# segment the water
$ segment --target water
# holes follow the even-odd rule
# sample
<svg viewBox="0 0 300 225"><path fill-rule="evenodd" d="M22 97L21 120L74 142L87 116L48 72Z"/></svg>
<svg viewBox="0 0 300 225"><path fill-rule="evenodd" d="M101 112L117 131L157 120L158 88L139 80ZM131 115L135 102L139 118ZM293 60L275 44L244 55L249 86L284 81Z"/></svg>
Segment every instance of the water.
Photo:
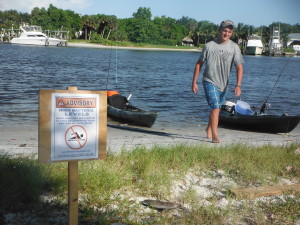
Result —
<svg viewBox="0 0 300 225"><path fill-rule="evenodd" d="M195 63L200 53L189 52L147 51L62 47L64 48L52 47L18 46L19 45L1 44L0 49L0 69L1 73L0 80L1 85L0 96L0 124L8 125L23 124L37 124L38 118L38 89L52 89L63 90L70 86L75 86L83 90L101 90L118 88L119 92L127 96L132 93L131 103L134 105L147 110L156 110L159 114L154 127L164 127L193 126L206 123L209 110L204 95L201 82L199 78L199 94L195 95L191 91L191 82ZM244 56L244 76L242 90L242 99L252 105L258 106L269 94L281 72L282 74L269 100L272 106L271 113L276 114L288 113L290 115L299 115L300 83L300 57L282 57ZM227 100L234 101L235 70L232 70ZM282 70L287 61L286 69Z"/></svg>

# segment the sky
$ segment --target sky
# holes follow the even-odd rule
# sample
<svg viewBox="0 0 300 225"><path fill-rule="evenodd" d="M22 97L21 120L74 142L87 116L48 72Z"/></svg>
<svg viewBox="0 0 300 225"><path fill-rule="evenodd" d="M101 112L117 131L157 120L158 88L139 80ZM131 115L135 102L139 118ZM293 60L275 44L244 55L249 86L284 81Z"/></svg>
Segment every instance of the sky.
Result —
<svg viewBox="0 0 300 225"><path fill-rule="evenodd" d="M0 11L11 10L16 10L25 13L30 13L34 7L43 7L47 9L51 3L58 8L66 10L71 10L78 14L87 15L99 14L114 15L118 18L131 18L133 13L140 7L145 7L150 8L153 18L156 16L160 17L163 16L179 19L183 16L195 19L198 21L207 20L213 23L217 24L226 19L232 20L235 24L240 23L257 27L264 25L267 26L275 22L280 22L293 25L300 22L300 0L226 0L140 0L0 0Z"/></svg>

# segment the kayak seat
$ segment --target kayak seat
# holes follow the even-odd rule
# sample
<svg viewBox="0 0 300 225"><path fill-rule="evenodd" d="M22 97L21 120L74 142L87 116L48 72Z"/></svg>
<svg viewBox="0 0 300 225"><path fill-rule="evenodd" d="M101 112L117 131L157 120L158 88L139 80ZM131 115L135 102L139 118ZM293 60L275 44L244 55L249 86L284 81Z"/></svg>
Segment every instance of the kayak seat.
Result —
<svg viewBox="0 0 300 225"><path fill-rule="evenodd" d="M128 104L128 102L127 98L121 95L117 94L116 94L114 95L113 95L109 97L108 98L108 104L116 108L123 109L125 109Z"/></svg>

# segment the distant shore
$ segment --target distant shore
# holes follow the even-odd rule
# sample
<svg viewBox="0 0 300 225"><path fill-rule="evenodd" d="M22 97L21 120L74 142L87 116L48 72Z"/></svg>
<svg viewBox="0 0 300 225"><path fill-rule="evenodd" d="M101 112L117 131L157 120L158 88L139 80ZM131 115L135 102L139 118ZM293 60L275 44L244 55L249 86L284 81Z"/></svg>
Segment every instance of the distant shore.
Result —
<svg viewBox="0 0 300 225"><path fill-rule="evenodd" d="M190 52L201 52L202 49L190 49L172 48L161 48L137 47L131 47L113 46L107 46L98 44L80 43L68 43L68 46L71 47L78 47L93 48L112 49L117 49L130 50L134 50L153 51L173 51Z"/></svg>
<svg viewBox="0 0 300 225"><path fill-rule="evenodd" d="M172 48L145 47L133 47L115 46L109 46L97 44L83 43L70 43L69 41L68 45L69 47L73 47L92 48L109 49L113 49L132 50L151 51L160 51L187 52L193 52L200 53L202 50L202 48L187 49L177 48L176 47ZM297 55L296 51L295 53L284 52L284 56L295 56Z"/></svg>

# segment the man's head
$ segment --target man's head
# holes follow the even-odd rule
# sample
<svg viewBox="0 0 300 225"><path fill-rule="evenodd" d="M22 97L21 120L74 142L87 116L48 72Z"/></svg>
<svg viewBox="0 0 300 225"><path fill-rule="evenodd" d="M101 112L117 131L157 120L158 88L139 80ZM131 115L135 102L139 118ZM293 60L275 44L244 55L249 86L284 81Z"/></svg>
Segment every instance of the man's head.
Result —
<svg viewBox="0 0 300 225"><path fill-rule="evenodd" d="M223 43L227 42L230 38L233 32L234 26L233 22L229 20L226 20L222 21L219 27L219 40L222 44Z"/></svg>
<svg viewBox="0 0 300 225"><path fill-rule="evenodd" d="M223 21L222 21L219 27L219 30L224 30L222 29L228 28L232 30L234 29L234 23L230 20L225 20Z"/></svg>

